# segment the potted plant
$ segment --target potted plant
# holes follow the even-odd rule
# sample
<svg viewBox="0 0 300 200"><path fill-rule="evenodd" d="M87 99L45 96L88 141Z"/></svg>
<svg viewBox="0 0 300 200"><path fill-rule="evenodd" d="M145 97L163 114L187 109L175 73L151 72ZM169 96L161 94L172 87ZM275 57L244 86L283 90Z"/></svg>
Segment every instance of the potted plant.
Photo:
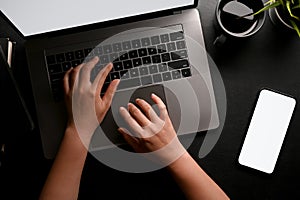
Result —
<svg viewBox="0 0 300 200"><path fill-rule="evenodd" d="M278 25L286 27L295 31L298 35L300 38L300 0L270 0L265 3L263 8L255 13L253 14L255 15L264 11L269 10L269 15L272 22L276 25Z"/></svg>

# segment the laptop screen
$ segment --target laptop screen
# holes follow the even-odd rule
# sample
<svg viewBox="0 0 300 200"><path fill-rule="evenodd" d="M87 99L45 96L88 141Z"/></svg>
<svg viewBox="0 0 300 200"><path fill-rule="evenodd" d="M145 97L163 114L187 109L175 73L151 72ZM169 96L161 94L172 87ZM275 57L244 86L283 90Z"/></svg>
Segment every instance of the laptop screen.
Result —
<svg viewBox="0 0 300 200"><path fill-rule="evenodd" d="M49 1L41 0L28 0L24 1L16 0L1 0L0 8L3 13L16 27L24 36L28 36L80 26L117 19L127 17L143 14L186 6L190 6L194 4L194 0L107 0L109 1L91 0L78 1L68 0L53 0Z"/></svg>

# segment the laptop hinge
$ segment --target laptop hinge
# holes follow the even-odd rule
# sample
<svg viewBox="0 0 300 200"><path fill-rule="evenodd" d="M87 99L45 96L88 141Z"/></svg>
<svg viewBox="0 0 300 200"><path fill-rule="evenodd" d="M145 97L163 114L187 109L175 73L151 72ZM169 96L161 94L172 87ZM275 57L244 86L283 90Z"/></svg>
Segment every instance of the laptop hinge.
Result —
<svg viewBox="0 0 300 200"><path fill-rule="evenodd" d="M173 12L174 15L181 14L182 14L182 11L180 10L176 11Z"/></svg>

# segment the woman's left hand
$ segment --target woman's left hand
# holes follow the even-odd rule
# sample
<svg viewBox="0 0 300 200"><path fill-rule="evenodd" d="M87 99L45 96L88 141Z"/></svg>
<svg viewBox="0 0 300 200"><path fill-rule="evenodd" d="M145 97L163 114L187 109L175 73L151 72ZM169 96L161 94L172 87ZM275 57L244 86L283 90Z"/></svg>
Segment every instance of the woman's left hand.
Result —
<svg viewBox="0 0 300 200"><path fill-rule="evenodd" d="M97 127L101 123L109 108L118 85L119 81L118 79L112 81L107 90L101 99L100 93L106 78L109 73L113 67L111 63L109 64L100 71L93 82L90 81L91 74L92 70L99 61L99 57L94 57L93 59L86 63L81 64L76 67L71 69L67 71L64 77L64 82L65 100L67 108L68 116L68 122L67 129L69 128L76 129L76 131L79 135L86 145L88 145L92 136L94 132Z"/></svg>

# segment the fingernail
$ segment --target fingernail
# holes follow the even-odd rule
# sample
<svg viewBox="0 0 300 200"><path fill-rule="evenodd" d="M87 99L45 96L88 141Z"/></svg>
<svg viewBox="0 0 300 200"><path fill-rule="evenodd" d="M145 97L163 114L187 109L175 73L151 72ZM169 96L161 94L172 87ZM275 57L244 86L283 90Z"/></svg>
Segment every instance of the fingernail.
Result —
<svg viewBox="0 0 300 200"><path fill-rule="evenodd" d="M125 108L124 107L120 107L119 110L120 112L125 111Z"/></svg>
<svg viewBox="0 0 300 200"><path fill-rule="evenodd" d="M140 98L137 98L136 101L137 102L141 100Z"/></svg>
<svg viewBox="0 0 300 200"><path fill-rule="evenodd" d="M151 95L153 97L157 97L157 94L156 96L153 92Z"/></svg>
<svg viewBox="0 0 300 200"><path fill-rule="evenodd" d="M111 83L113 86L114 87L113 90L114 94L117 90L118 86L120 82L120 80L119 79L115 79L115 81L114 79L112 83Z"/></svg>
<svg viewBox="0 0 300 200"><path fill-rule="evenodd" d="M120 79L116 79L114 80L116 85L118 85L120 83Z"/></svg>

